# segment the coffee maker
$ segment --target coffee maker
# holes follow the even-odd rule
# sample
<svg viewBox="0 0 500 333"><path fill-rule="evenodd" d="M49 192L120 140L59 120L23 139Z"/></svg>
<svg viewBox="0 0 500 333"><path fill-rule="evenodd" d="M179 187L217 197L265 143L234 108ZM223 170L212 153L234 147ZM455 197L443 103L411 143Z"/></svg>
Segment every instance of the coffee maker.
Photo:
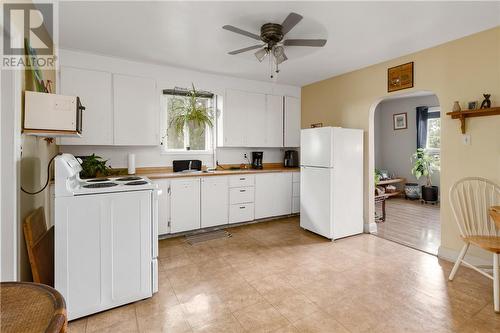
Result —
<svg viewBox="0 0 500 333"><path fill-rule="evenodd" d="M252 168L255 169L263 169L263 152L259 151L254 151L256 152L252 152Z"/></svg>
<svg viewBox="0 0 500 333"><path fill-rule="evenodd" d="M287 150L286 152L285 150L284 161L284 167L291 167L295 168L299 166L298 153L297 151L293 150Z"/></svg>

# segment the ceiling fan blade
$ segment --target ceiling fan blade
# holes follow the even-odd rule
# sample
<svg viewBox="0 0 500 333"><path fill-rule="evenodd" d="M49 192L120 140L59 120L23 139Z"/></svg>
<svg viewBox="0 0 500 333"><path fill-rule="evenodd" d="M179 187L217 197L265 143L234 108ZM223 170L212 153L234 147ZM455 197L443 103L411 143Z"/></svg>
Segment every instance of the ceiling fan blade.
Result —
<svg viewBox="0 0 500 333"><path fill-rule="evenodd" d="M284 41L284 45L287 46L299 46L318 47L322 47L326 44L327 40L323 39L289 39Z"/></svg>
<svg viewBox="0 0 500 333"><path fill-rule="evenodd" d="M282 32L284 36L286 34L291 30L301 21L303 17L300 15L296 13L293 12L289 14L283 22L282 25Z"/></svg>
<svg viewBox="0 0 500 333"><path fill-rule="evenodd" d="M228 54L233 55L241 53L252 50L263 47L265 45L255 45L253 46L252 46L236 50L229 52L228 53Z"/></svg>
<svg viewBox="0 0 500 333"><path fill-rule="evenodd" d="M244 30L238 28L230 25L224 25L222 28L229 31L246 36L260 41L261 40L260 36Z"/></svg>

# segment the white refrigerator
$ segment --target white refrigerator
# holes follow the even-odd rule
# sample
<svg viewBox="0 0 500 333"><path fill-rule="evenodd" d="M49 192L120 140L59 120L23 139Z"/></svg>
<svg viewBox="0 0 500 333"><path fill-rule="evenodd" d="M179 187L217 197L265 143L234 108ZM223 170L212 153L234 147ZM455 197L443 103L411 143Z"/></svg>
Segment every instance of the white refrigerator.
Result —
<svg viewBox="0 0 500 333"><path fill-rule="evenodd" d="M363 232L363 129L349 129L337 127L323 127L319 128L303 129L301 133L301 177L300 224L303 228L332 240L358 234Z"/></svg>

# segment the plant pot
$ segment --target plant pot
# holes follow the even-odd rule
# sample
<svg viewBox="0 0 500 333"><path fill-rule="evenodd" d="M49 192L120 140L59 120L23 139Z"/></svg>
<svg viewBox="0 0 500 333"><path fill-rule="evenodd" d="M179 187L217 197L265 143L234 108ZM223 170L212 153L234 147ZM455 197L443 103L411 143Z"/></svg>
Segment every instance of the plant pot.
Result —
<svg viewBox="0 0 500 333"><path fill-rule="evenodd" d="M429 186L423 185L422 188L422 199L426 202L437 202L438 200L438 186Z"/></svg>
<svg viewBox="0 0 500 333"><path fill-rule="evenodd" d="M416 199L420 199L421 195L421 189L418 183L406 183L405 186L405 195L407 199L416 200Z"/></svg>

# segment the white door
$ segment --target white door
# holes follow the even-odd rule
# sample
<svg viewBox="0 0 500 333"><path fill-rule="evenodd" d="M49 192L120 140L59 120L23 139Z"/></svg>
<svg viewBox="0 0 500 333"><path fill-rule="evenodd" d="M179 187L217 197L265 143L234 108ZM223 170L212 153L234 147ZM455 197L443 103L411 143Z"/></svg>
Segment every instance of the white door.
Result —
<svg viewBox="0 0 500 333"><path fill-rule="evenodd" d="M267 95L266 98L266 119L265 123L266 127L266 138L265 147L283 147L283 96Z"/></svg>
<svg viewBox="0 0 500 333"><path fill-rule="evenodd" d="M110 270L111 289L109 290L112 304L123 304L135 300L152 296L152 279L151 274L152 248L151 227L152 215L151 191L137 191L109 195L108 207L110 214L110 232L109 239L110 255L107 270Z"/></svg>
<svg viewBox="0 0 500 333"><path fill-rule="evenodd" d="M181 179L175 179L171 180L171 233L175 233L180 232L199 229L201 227L200 220L200 178L185 178Z"/></svg>
<svg viewBox="0 0 500 333"><path fill-rule="evenodd" d="M223 124L222 128L223 132L223 139L222 146L232 146L241 147L245 146L248 123L247 125L247 95L245 92L236 90L227 90L225 96L223 114Z"/></svg>
<svg viewBox="0 0 500 333"><path fill-rule="evenodd" d="M333 139L334 127L323 127L321 128L301 129L301 157L300 162L302 166L325 167L333 167Z"/></svg>
<svg viewBox="0 0 500 333"><path fill-rule="evenodd" d="M292 97L286 96L284 101L284 147L300 147L301 142L300 141L301 117L301 103L300 99Z"/></svg>
<svg viewBox="0 0 500 333"><path fill-rule="evenodd" d="M170 180L168 179L159 179L152 181L159 186L158 187L162 192L158 199L158 234L161 235L167 234L170 232L168 224L170 219L170 192L169 194Z"/></svg>
<svg viewBox="0 0 500 333"><path fill-rule="evenodd" d="M246 133L247 139L245 143L245 147L262 147L266 146L267 123L266 96L265 94L253 93L245 92L245 100L244 104L246 109L247 114Z"/></svg>
<svg viewBox="0 0 500 333"><path fill-rule="evenodd" d="M160 97L156 90L156 83L153 79L124 75L113 74L114 100L114 145L147 145L154 146L159 144L159 120L160 112L159 103Z"/></svg>
<svg viewBox="0 0 500 333"><path fill-rule="evenodd" d="M333 221L332 217L333 203L332 191L333 173L333 169L326 168L302 167L300 174L300 226L305 229L331 239L333 238Z"/></svg>
<svg viewBox="0 0 500 333"><path fill-rule="evenodd" d="M284 172L282 173L275 173L257 174L255 177L255 219L284 215L291 213L292 191L292 173Z"/></svg>
<svg viewBox="0 0 500 333"><path fill-rule="evenodd" d="M81 102L85 109L82 113L82 136L73 138L69 137L63 137L57 140L60 145L113 145L113 120L112 93L111 74L106 72L75 68L62 66L60 73L60 94L65 95L76 96L80 97Z"/></svg>
<svg viewBox="0 0 500 333"><path fill-rule="evenodd" d="M201 226L202 228L226 224L228 224L228 211L229 207L228 202L229 194L228 177L216 177L205 177L201 179Z"/></svg>

